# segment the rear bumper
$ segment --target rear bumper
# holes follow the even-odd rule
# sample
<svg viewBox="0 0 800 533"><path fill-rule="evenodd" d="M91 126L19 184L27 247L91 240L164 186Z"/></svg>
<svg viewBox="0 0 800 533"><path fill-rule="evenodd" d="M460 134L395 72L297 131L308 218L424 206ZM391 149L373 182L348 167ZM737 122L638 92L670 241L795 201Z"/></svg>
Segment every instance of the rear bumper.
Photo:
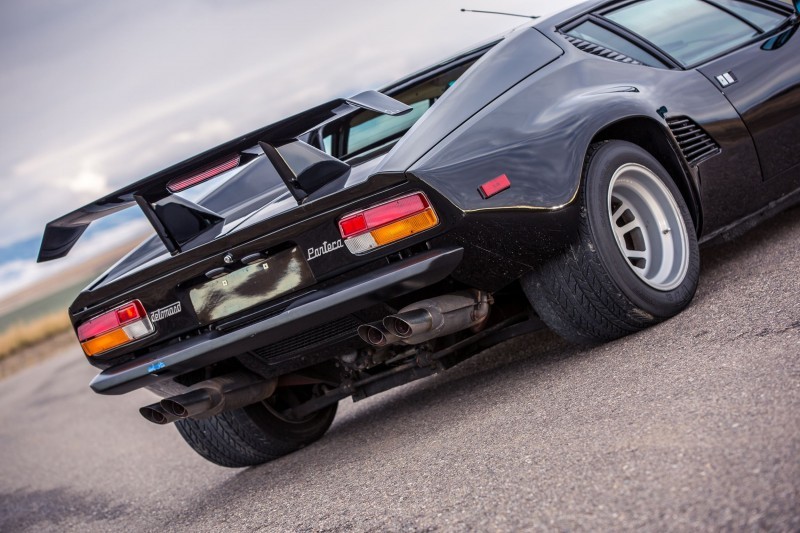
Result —
<svg viewBox="0 0 800 533"><path fill-rule="evenodd" d="M95 392L103 394L122 394L255 349L284 339L347 314L420 289L443 280L456 269L463 257L463 249L458 246L425 252L331 287L314 292L295 301L281 314L227 333L214 331L200 335L120 365L104 370L93 379L90 386Z"/></svg>

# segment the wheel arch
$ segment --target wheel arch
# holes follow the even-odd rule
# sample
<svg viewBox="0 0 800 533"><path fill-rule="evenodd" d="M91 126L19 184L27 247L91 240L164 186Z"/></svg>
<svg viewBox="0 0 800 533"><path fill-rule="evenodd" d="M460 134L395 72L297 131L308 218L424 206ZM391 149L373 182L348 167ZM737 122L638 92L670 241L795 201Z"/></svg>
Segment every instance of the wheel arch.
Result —
<svg viewBox="0 0 800 533"><path fill-rule="evenodd" d="M608 140L620 140L629 142L638 146L647 151L661 163L676 183L689 209L698 235L702 233L702 207L697 187L693 179L691 172L675 146L672 138L666 127L649 116L634 116L621 119L608 124L594 134L590 142L589 146Z"/></svg>

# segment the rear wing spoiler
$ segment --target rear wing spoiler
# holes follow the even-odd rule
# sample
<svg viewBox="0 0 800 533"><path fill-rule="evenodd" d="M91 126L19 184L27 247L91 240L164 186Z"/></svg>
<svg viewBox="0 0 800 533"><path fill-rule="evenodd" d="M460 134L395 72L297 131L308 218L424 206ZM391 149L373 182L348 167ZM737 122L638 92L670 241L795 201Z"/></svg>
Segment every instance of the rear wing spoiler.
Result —
<svg viewBox="0 0 800 533"><path fill-rule="evenodd" d="M350 98L336 99L241 136L126 186L76 210L48 223L45 230L37 261L42 262L65 257L92 222L137 204L172 255L216 237L222 227L223 217L187 200L172 194L226 171L244 165L260 155L249 150L260 147L272 163L299 204L310 193L349 170L349 165L297 139L304 134L358 108L395 116L411 111L410 107L377 91L366 91Z"/></svg>

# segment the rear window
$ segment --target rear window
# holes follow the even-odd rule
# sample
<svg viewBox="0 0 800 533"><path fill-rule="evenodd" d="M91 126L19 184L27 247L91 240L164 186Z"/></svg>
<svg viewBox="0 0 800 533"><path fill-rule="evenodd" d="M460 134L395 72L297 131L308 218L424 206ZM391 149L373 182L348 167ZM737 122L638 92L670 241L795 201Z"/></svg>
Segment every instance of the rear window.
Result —
<svg viewBox="0 0 800 533"><path fill-rule="evenodd" d="M733 15L701 0L644 0L605 14L604 17L643 37L673 57L685 66L693 66L757 37L760 33L750 25Z"/></svg>
<svg viewBox="0 0 800 533"><path fill-rule="evenodd" d="M376 139L389 139L408 130L432 105L433 99L420 100L409 104L413 111L400 116L378 115L358 123L351 122L347 138L346 154L356 153L373 144Z"/></svg>
<svg viewBox="0 0 800 533"><path fill-rule="evenodd" d="M395 116L384 115L369 111L360 111L351 115L344 121L338 121L326 126L323 132L323 146L326 152L340 158L349 158L355 156L365 156L378 151L385 150L406 133L423 115L455 82L478 59L473 59L410 87L392 96L396 99L410 106L413 110L405 115Z"/></svg>

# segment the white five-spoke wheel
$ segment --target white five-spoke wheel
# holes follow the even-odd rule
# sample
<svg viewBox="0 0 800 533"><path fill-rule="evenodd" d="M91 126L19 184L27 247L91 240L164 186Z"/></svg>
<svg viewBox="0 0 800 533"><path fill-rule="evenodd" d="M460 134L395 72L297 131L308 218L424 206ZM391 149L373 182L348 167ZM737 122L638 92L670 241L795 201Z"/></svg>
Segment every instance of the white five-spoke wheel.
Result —
<svg viewBox="0 0 800 533"><path fill-rule="evenodd" d="M668 291L680 285L685 278L688 269L689 249L687 229L675 199L662 180L646 167L633 163L627 163L618 168L611 179L608 194L608 215L618 248L635 274L655 290Z"/></svg>

